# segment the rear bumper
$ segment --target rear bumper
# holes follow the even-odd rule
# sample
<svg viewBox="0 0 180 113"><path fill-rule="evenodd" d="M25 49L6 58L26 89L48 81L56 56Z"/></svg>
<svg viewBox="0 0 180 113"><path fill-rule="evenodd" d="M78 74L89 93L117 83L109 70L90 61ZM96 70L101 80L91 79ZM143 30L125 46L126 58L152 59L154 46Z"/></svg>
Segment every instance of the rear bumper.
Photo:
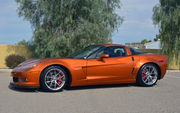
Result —
<svg viewBox="0 0 180 113"><path fill-rule="evenodd" d="M167 64L163 64L161 67L161 78L159 79L163 79L167 71L167 67L168 65Z"/></svg>

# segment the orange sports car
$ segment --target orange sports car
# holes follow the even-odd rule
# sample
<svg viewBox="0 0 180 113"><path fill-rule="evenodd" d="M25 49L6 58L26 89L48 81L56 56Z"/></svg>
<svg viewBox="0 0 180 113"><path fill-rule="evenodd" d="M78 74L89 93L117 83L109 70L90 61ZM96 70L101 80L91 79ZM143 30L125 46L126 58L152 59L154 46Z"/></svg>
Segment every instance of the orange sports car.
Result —
<svg viewBox="0 0 180 113"><path fill-rule="evenodd" d="M122 45L114 44L108 44L104 45L92 45L80 50L69 56L65 58L45 59L41 59L29 60L22 63L17 66L11 73L12 79L10 83L11 85L27 87L40 87L45 90L50 91L58 91L62 90L66 86L76 86L89 85L108 84L131 83L136 83L143 86L151 86L155 85L157 81L163 78L166 72L167 66L167 57L164 55L160 55L142 52L133 48Z"/></svg>

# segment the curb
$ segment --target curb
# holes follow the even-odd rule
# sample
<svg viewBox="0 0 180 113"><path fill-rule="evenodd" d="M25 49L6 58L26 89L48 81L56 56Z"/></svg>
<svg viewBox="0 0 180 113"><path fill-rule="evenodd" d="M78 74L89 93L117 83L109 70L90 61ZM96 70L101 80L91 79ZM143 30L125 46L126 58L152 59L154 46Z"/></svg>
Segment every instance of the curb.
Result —
<svg viewBox="0 0 180 113"><path fill-rule="evenodd" d="M167 72L180 72L180 70L167 70Z"/></svg>
<svg viewBox="0 0 180 113"><path fill-rule="evenodd" d="M11 72L13 70L11 69L0 69L0 72Z"/></svg>

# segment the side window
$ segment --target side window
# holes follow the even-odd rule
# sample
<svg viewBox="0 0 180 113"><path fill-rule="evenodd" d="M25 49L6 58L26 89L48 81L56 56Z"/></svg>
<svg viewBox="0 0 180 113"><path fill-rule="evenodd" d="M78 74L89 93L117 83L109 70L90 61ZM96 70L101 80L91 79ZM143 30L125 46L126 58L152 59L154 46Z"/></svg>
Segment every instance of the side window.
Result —
<svg viewBox="0 0 180 113"><path fill-rule="evenodd" d="M135 49L131 47L129 47L132 54L133 55L145 54L146 52Z"/></svg>
<svg viewBox="0 0 180 113"><path fill-rule="evenodd" d="M118 47L114 49L115 58L116 57L120 57L127 56L126 49L123 47Z"/></svg>
<svg viewBox="0 0 180 113"><path fill-rule="evenodd" d="M99 58L100 56L104 54L104 49L98 52L97 53L95 58Z"/></svg>
<svg viewBox="0 0 180 113"><path fill-rule="evenodd" d="M97 53L95 58L97 58L102 55L104 54L108 54L110 58L111 56L111 58L114 57L120 57L127 56L126 49L123 47L117 46L113 46L111 47L106 47L106 48L102 50Z"/></svg>
<svg viewBox="0 0 180 113"><path fill-rule="evenodd" d="M130 50L133 56L134 54L135 56L135 52L133 48L130 48Z"/></svg>

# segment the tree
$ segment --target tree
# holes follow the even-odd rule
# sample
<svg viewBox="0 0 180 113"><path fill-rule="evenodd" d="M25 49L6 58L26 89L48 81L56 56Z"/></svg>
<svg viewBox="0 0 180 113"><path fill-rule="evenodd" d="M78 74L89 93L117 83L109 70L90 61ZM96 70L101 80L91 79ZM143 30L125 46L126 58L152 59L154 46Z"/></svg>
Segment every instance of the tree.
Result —
<svg viewBox="0 0 180 113"><path fill-rule="evenodd" d="M19 45L23 45L27 47L28 47L29 43L25 40L24 39L20 41L16 44Z"/></svg>
<svg viewBox="0 0 180 113"><path fill-rule="evenodd" d="M154 41L156 41L160 40L159 34L158 36L157 34L155 39L154 37Z"/></svg>
<svg viewBox="0 0 180 113"><path fill-rule="evenodd" d="M140 42L143 44L148 43L153 41L145 39L144 39Z"/></svg>
<svg viewBox="0 0 180 113"><path fill-rule="evenodd" d="M23 16L25 20L28 20L31 24L33 28L33 34L32 43L31 43L34 48L34 54L38 57L63 57L68 55L78 49L90 45L94 44L107 43L111 43L111 35L114 30L122 23L123 19L114 12L115 9L120 8L120 0L15 0L19 4L18 11L19 16Z"/></svg>
<svg viewBox="0 0 180 113"><path fill-rule="evenodd" d="M162 52L168 56L170 62L174 56L177 60L177 64L179 62L180 64L180 58L179 60L180 52L180 17L180 0L160 0L160 4L157 4L153 9L154 12L153 17L154 24L159 26L159 33L158 37L160 38L162 48Z"/></svg>

